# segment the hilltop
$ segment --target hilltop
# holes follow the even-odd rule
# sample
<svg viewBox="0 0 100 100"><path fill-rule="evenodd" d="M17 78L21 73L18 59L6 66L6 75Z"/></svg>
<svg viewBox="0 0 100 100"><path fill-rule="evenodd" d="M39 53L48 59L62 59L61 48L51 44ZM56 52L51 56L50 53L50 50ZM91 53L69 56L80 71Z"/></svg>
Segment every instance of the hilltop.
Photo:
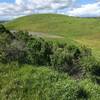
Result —
<svg viewBox="0 0 100 100"><path fill-rule="evenodd" d="M99 27L100 23L100 19L98 18L87 18L71 17L63 15L55 14L33 14L35 15L24 16L26 17L21 17L11 21L6 24L6 27L10 29L23 30L38 32L52 33L63 34L69 34L67 33L74 34L72 33L79 34L89 34L96 33L100 32L100 28Z"/></svg>

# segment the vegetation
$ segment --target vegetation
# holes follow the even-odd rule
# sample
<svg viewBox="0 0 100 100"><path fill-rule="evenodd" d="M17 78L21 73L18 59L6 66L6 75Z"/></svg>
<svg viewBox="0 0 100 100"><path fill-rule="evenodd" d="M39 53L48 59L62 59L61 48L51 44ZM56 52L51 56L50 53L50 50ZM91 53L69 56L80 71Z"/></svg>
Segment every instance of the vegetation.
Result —
<svg viewBox="0 0 100 100"><path fill-rule="evenodd" d="M100 59L100 28L99 29L100 23L100 18L89 18L69 17L64 15L50 14L34 14L36 15L32 15L19 18L9 22L5 24L6 27L11 30L23 30L35 32L39 32L46 33L43 37L50 38L50 41L52 36L53 38L52 40L54 41L54 37L55 37L55 39L60 42L68 40L70 41L74 40L74 42L77 42L83 45L87 45L88 47L92 48L93 52L93 54L98 58L96 59ZM60 39L56 38L58 35L60 37L61 37ZM55 36L53 35L56 35L56 37Z"/></svg>
<svg viewBox="0 0 100 100"><path fill-rule="evenodd" d="M2 24L6 22L9 22L7 21L0 21L1 25Z"/></svg>
<svg viewBox="0 0 100 100"><path fill-rule="evenodd" d="M18 66L16 63L11 63L13 64L8 65L10 64L4 65L6 64L0 64L0 92L0 99L3 100L31 100L29 99L34 100L88 100L99 100L100 98L100 93L99 95L100 89L99 85L95 84L88 80L85 80L81 82L78 82L69 78L69 77L67 74L59 73L46 67L29 66L29 65Z"/></svg>
<svg viewBox="0 0 100 100"><path fill-rule="evenodd" d="M26 64L39 65L52 66L56 69L61 71L68 72L69 75L72 75L83 74L82 72L84 69L84 64L81 68L82 63L81 65L82 59L88 58L90 57L91 59L91 50L85 47L78 47L74 45L62 44L56 43L55 45L53 42L47 41L41 38L35 38L31 36L26 32L20 32L14 33L6 32L7 30L3 27L1 29L6 31L2 31L1 36L2 39L1 44L1 55L0 59L2 63L9 63L13 61L18 61L19 64ZM3 33L5 35L2 37Z"/></svg>
<svg viewBox="0 0 100 100"><path fill-rule="evenodd" d="M31 15L19 18L11 21L7 23L6 22L6 27L10 29L23 30L31 31L36 32L34 31L38 32L42 32L55 34L64 35L78 35L76 36L81 35L81 36L84 35L88 35L92 34L91 35L95 33L99 33L100 29L99 27L100 23L99 21L100 19L98 18L85 18L73 17L69 17L64 15L52 14L33 14L35 15Z"/></svg>
<svg viewBox="0 0 100 100"><path fill-rule="evenodd" d="M98 62L92 54L91 49L88 48L84 46L80 46L80 47L76 45L68 43L60 43L44 40L46 39L31 36L28 32L21 32L23 31L15 32L11 32L8 30L2 25L0 25L0 81L0 99L3 100L20 100L18 99L25 100L56 100L95 100L99 100L100 98L100 62Z"/></svg>

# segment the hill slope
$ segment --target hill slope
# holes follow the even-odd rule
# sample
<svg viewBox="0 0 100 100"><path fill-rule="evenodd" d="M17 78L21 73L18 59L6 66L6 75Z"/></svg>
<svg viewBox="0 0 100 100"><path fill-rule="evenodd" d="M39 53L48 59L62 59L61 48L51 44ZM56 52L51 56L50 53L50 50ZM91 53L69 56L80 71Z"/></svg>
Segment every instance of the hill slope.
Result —
<svg viewBox="0 0 100 100"><path fill-rule="evenodd" d="M51 35L58 35L65 38L59 39L60 41L62 40L66 41L68 38L73 39L73 40L83 44L87 45L92 48L93 48L95 55L98 55L96 56L100 57L100 45L99 47L100 41L100 18L81 18L69 17L64 15L50 14L34 14L36 15L32 15L19 18L5 24L5 25L8 29L15 30L25 30L35 32L49 33L47 34ZM52 37L54 36L50 36Z"/></svg>
<svg viewBox="0 0 100 100"><path fill-rule="evenodd" d="M98 18L79 18L69 17L64 15L50 14L34 14L36 15L32 15L19 18L12 21L6 24L6 28L7 27L11 29L24 30L33 31L51 33L63 33L61 34L67 33L71 33L69 34L74 33L80 34L84 33L82 34L94 33L98 33L100 30L99 25L100 27L100 19Z"/></svg>

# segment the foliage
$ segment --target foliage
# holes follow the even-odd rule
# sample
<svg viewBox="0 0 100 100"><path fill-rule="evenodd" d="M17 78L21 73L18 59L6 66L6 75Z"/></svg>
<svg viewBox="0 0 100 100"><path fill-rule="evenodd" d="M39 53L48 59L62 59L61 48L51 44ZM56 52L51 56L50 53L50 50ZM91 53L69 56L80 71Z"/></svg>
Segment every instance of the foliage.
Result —
<svg viewBox="0 0 100 100"><path fill-rule="evenodd" d="M100 79L100 62L99 62L92 56L91 49L88 48L84 46L84 47L63 43L52 43L54 42L44 40L43 38L33 37L27 32L21 32L23 31L13 33L5 30L4 31L0 33L0 63L4 63L0 65L0 99L3 100L28 100L32 99L39 100L87 100L99 100L100 98L99 91L100 93L100 85L99 87ZM61 72L60 73L55 71L54 70L55 69ZM0 30L4 29L4 25ZM72 78L76 79L78 80L73 80ZM52 70L48 68L52 68L53 70ZM85 79L88 78L88 80ZM27 65L24 64L29 64ZM72 76L71 78L69 77Z"/></svg>
<svg viewBox="0 0 100 100"><path fill-rule="evenodd" d="M80 81L80 85L83 89L84 90L88 93L88 95L89 99L87 100L99 100L100 98L100 85L93 83L90 79L87 79Z"/></svg>
<svg viewBox="0 0 100 100"><path fill-rule="evenodd" d="M69 42L74 42L76 45L76 41L77 42L83 45L87 45L88 47L93 48L93 53L96 58L100 60L100 37L100 27L99 29L100 23L100 18L87 18L71 17L63 15L55 14L34 14L32 15L26 16L18 18L12 21L10 21L6 23L5 24L6 27L11 30L26 30L30 32L33 32L32 35L37 35L33 33L35 32L40 33L39 36L41 36L44 38L55 41L64 42L68 41ZM60 38L56 38L58 37L62 37ZM43 32L43 36L42 35ZM56 35L57 37L55 37Z"/></svg>
<svg viewBox="0 0 100 100"><path fill-rule="evenodd" d="M6 31L5 27L1 24L0 25L0 33L2 33Z"/></svg>
<svg viewBox="0 0 100 100"><path fill-rule="evenodd" d="M91 57L91 53L90 49L83 47L78 47L74 45L66 45L62 48L60 47L55 49L54 51L55 51L53 55L52 56L52 65L57 69L61 71L67 72L68 74L72 76L74 75L80 77L82 77L84 74L84 70L85 72L84 67L83 65L82 67L80 63L82 59L88 57L86 58Z"/></svg>
<svg viewBox="0 0 100 100"><path fill-rule="evenodd" d="M17 63L13 63L10 65L0 65L0 80L1 78L0 84L1 88L0 89L0 99L3 100L17 100L21 99L22 100L55 100L79 100L79 99L83 100L88 98L90 97L86 97L82 94L83 95L80 95L80 91L84 91L77 83L77 82L69 78L68 75L62 73L62 74L59 73L55 71L45 67L40 67L25 65L20 67L16 65L15 67L15 64ZM88 95L87 93L86 95Z"/></svg>
<svg viewBox="0 0 100 100"><path fill-rule="evenodd" d="M19 64L25 64L40 65L51 66L55 69L60 71L67 72L70 76L74 76L78 78L84 77L87 74L96 74L97 77L97 73L98 75L100 70L100 66L99 62L98 65L96 59L94 62L92 59L92 55L91 50L85 47L79 47L77 46L64 43L58 43L54 44L53 42L44 40L43 38L37 38L33 37L26 32L21 32L23 31L13 33L5 31L4 33L1 33L1 51L0 49L1 54L0 59L2 63L10 63L13 61L18 61ZM4 34L4 37L2 37L2 34Z"/></svg>

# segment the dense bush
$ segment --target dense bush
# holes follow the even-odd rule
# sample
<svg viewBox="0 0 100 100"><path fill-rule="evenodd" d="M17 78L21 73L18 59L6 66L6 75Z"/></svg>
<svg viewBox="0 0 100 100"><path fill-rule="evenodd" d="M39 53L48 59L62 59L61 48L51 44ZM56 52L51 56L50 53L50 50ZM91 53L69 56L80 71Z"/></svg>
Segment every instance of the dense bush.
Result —
<svg viewBox="0 0 100 100"><path fill-rule="evenodd" d="M61 71L67 72L69 75L73 75L78 76L80 77L84 75L84 70L85 72L84 67L85 66L81 66L80 61L81 63L82 59L88 57L86 58L91 57L91 53L90 49L83 47L78 47L74 45L65 45L62 47L56 47L58 48L54 49L54 53L51 58L52 58L52 65L57 69Z"/></svg>
<svg viewBox="0 0 100 100"><path fill-rule="evenodd" d="M0 25L0 33L2 33L6 31L5 27L1 24Z"/></svg>
<svg viewBox="0 0 100 100"><path fill-rule="evenodd" d="M27 59L29 64L44 65L50 65L51 61L50 60L50 55L52 54L52 50L53 46L52 42L48 42L44 40L41 38L33 38L27 42L27 48L28 48L27 52L28 56L27 54Z"/></svg>
<svg viewBox="0 0 100 100"><path fill-rule="evenodd" d="M33 37L26 32L21 32L23 31L17 32L12 33L8 31L7 32L5 28L1 24L1 30L3 30L0 34L0 61L4 63L9 63L13 61L18 61L20 65L21 64L25 64L42 65L46 65L51 66L56 69L60 71L67 72L69 75L74 76L76 77L74 78L79 78L84 76L88 74L94 75L99 77L100 75L100 63L96 63L98 62L96 60L92 60L93 57L92 56L91 50L85 47L79 47L77 46L64 43L55 43L48 41L45 40L41 38L37 37Z"/></svg>
<svg viewBox="0 0 100 100"><path fill-rule="evenodd" d="M80 62L80 66L84 69L84 74L87 76L92 78L94 82L95 80L99 85L100 83L100 62L98 61L93 57L84 57L86 58L82 58Z"/></svg>
<svg viewBox="0 0 100 100"><path fill-rule="evenodd" d="M90 79L86 79L81 81L80 80L80 84L79 82L80 86L84 89L83 90L87 91L88 96L89 98L85 100L100 100L100 85L93 83Z"/></svg>

